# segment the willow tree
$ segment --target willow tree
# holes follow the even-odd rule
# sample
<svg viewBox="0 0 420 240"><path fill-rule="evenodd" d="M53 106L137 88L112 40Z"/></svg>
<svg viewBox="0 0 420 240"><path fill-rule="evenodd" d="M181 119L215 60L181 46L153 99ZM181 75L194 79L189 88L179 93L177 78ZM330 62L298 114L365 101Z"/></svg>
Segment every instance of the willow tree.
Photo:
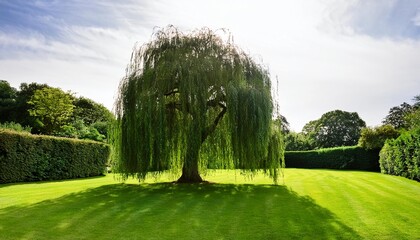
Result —
<svg viewBox="0 0 420 240"><path fill-rule="evenodd" d="M143 180L148 172L160 172L170 169L183 172L177 182L202 182L199 171L208 167L217 168L237 168L251 173L261 168L276 181L283 161L282 145L278 129L272 122L274 104L271 95L271 85L268 71L233 44L230 37L225 39L208 29L203 29L188 33L182 33L172 26L155 32L150 42L134 49L130 63L127 68L126 75L121 81L115 107L117 120L113 134L113 150L116 161L115 168L125 178L132 176Z"/></svg>

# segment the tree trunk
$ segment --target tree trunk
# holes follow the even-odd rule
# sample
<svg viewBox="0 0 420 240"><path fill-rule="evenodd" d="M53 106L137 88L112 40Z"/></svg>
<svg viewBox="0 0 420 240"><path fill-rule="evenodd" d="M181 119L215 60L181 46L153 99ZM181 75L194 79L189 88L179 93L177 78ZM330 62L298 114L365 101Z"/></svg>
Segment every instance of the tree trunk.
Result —
<svg viewBox="0 0 420 240"><path fill-rule="evenodd" d="M198 183L203 182L203 180L199 174L198 163L200 143L198 146L192 146L190 145L187 151L183 166L182 173L181 177L176 181L179 183ZM197 144L192 144L195 145Z"/></svg>
<svg viewBox="0 0 420 240"><path fill-rule="evenodd" d="M220 103L222 110L216 118L212 124L204 129L200 130L199 129L198 125L193 125L191 129L191 134L195 134L200 133L200 138L197 142L197 138L190 138L188 142L188 147L183 166L182 173L181 177L176 181L179 183L199 183L203 181L199 173L198 165L199 157L199 151L201 146L210 134L214 132L218 124L223 117L226 112L226 107Z"/></svg>

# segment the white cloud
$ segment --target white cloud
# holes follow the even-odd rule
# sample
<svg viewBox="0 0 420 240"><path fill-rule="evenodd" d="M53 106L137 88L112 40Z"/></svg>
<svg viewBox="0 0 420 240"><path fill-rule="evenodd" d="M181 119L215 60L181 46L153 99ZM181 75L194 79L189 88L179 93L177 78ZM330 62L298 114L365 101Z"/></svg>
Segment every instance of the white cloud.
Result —
<svg viewBox="0 0 420 240"><path fill-rule="evenodd" d="M412 18L412 21L414 25L420 27L420 8L418 8L417 11L416 15Z"/></svg>
<svg viewBox="0 0 420 240"><path fill-rule="evenodd" d="M389 38L396 39L413 38L420 39L420 30L416 25L416 20L420 7L420 2L417 0L383 0L379 1L373 0L325 0L326 4L326 17L320 26L331 31L352 35L354 34L371 36L377 38Z"/></svg>

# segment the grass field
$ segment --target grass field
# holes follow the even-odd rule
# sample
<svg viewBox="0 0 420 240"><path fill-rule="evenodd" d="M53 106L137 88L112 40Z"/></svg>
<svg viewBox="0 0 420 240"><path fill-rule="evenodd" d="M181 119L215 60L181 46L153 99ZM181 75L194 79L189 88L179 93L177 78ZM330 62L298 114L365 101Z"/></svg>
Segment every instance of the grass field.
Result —
<svg viewBox="0 0 420 240"><path fill-rule="evenodd" d="M251 181L232 171L220 171L208 174L205 179L215 183L190 185L148 181L142 184L132 181L122 184L114 180L113 176L67 181L0 185L0 239L420 239L420 183L399 177L367 172L290 169L285 169L284 185L273 186L267 177L257 176Z"/></svg>

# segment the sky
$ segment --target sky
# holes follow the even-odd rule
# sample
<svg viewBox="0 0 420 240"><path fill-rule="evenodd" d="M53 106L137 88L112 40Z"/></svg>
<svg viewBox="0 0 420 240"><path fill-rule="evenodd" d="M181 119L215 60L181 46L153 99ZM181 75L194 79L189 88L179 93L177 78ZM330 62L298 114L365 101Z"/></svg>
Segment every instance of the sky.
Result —
<svg viewBox="0 0 420 240"><path fill-rule="evenodd" d="M234 38L235 43L258 62L268 68L273 84L277 88L280 113L286 117L294 131L300 132L305 124L312 120L319 119L324 113L338 109L358 113L368 126L379 126L390 108L405 102L411 103L413 97L420 94L420 0L237 0L127 0L123 1L103 0L70 0L66 1L50 0L0 0L0 79L6 80L14 87L18 89L21 83L39 82L92 99L112 109L119 83L124 76L134 46L149 42L155 29L173 25L184 31L192 31L203 27L228 30Z"/></svg>

